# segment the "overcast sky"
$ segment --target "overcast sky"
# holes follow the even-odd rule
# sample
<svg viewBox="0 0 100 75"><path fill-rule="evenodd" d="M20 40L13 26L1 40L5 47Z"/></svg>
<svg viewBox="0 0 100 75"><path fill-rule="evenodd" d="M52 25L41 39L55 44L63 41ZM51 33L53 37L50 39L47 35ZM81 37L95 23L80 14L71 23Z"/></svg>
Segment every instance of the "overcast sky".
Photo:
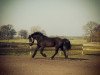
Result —
<svg viewBox="0 0 100 75"><path fill-rule="evenodd" d="M14 27L18 32L21 29L25 29L29 31L30 31L33 26L40 26L41 28L42 29L46 31L47 35L57 35L76 36L80 36L84 34L83 28L82 28L87 22L92 21L99 23L100 23L100 0L0 0L0 25L9 24L15 25L14 26Z"/></svg>

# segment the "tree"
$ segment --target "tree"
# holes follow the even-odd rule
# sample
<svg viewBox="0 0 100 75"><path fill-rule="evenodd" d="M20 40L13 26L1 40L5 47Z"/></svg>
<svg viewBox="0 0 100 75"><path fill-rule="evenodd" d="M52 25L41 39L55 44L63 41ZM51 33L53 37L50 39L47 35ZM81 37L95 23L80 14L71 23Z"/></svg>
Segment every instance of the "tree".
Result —
<svg viewBox="0 0 100 75"><path fill-rule="evenodd" d="M13 29L11 29L10 33L10 37L9 35L10 39L13 39L15 34L16 34L16 31Z"/></svg>
<svg viewBox="0 0 100 75"><path fill-rule="evenodd" d="M9 25L2 25L0 28L0 39L10 39L14 38L14 35L16 35L16 31L14 30L13 25L7 24Z"/></svg>
<svg viewBox="0 0 100 75"><path fill-rule="evenodd" d="M95 33L94 28L98 26L98 24L94 22L91 21L87 23L84 27L86 39L90 42L93 42L94 38L94 31Z"/></svg>
<svg viewBox="0 0 100 75"><path fill-rule="evenodd" d="M94 41L93 40L93 33L94 33L93 29L96 27L97 23L91 21L87 23L84 27L86 39L90 42Z"/></svg>
<svg viewBox="0 0 100 75"><path fill-rule="evenodd" d="M46 35L46 31L40 28L42 27L39 26L33 26L31 29L31 33L37 32L41 32L45 35Z"/></svg>
<svg viewBox="0 0 100 75"><path fill-rule="evenodd" d="M94 28L94 37L95 35L94 39L96 40L93 41L98 42L100 42L100 23L98 26Z"/></svg>
<svg viewBox="0 0 100 75"><path fill-rule="evenodd" d="M36 31L41 31L41 27L39 26L33 26L31 29L31 33L38 32Z"/></svg>
<svg viewBox="0 0 100 75"><path fill-rule="evenodd" d="M28 34L27 30L21 30L20 29L19 34L21 37L22 38L26 39L28 35Z"/></svg>

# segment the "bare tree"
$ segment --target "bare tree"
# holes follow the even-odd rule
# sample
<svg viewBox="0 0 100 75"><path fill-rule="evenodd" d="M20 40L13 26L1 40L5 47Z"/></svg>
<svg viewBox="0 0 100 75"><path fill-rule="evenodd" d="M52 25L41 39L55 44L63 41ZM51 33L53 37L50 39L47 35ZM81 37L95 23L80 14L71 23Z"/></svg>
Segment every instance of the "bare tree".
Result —
<svg viewBox="0 0 100 75"><path fill-rule="evenodd" d="M31 29L31 33L37 32L41 32L45 35L46 35L46 31L40 28L42 27L39 26L33 26Z"/></svg>
<svg viewBox="0 0 100 75"><path fill-rule="evenodd" d="M94 28L94 33L95 39L94 37L95 40L93 41L98 42L100 42L100 23L98 26Z"/></svg>
<svg viewBox="0 0 100 75"><path fill-rule="evenodd" d="M31 29L31 33L38 32L36 31L41 31L41 27L39 26L33 26Z"/></svg>
<svg viewBox="0 0 100 75"><path fill-rule="evenodd" d="M87 40L90 42L92 42L94 37L94 31L95 33L94 28L98 26L98 24L92 21L89 22L83 27L85 31L85 35Z"/></svg>

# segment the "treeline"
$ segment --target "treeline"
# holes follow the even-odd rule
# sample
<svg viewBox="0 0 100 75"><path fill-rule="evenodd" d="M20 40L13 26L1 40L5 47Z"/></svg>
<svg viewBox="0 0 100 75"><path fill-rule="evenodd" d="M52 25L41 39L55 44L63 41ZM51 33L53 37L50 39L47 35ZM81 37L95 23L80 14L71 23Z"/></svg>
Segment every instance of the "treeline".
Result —
<svg viewBox="0 0 100 75"><path fill-rule="evenodd" d="M7 24L9 25L1 25L0 28L0 39L11 39L16 38L13 36L17 35L17 37L21 38L25 38L24 39L28 37L28 31L27 30L23 30L23 29L17 32L16 31L13 26L14 25ZM85 26L84 24L83 28L85 31L85 39L89 42L100 42L100 24L99 24L95 22L92 21L88 22ZM42 27L39 26L33 26L30 30L31 33L38 31L39 31L45 34L46 36L46 31L40 28ZM64 36L65 37L68 35ZM59 36L61 36L60 34Z"/></svg>
<svg viewBox="0 0 100 75"><path fill-rule="evenodd" d="M14 25L7 24L9 25L4 25L0 26L0 39L4 40L4 39L8 40L9 39L13 39L16 34L18 34L19 37L23 38L27 38L28 34L28 31L26 30L21 30L18 32L16 32L16 31L13 26Z"/></svg>
<svg viewBox="0 0 100 75"><path fill-rule="evenodd" d="M13 25L9 24L7 25L1 25L0 28L0 40L7 40L17 38L22 38L26 39L28 36L29 32L26 30L21 29L21 30L17 32L14 28ZM33 33L37 31L39 31L45 34L46 34L45 30L41 29L41 27L37 26L33 26L30 30L31 33Z"/></svg>

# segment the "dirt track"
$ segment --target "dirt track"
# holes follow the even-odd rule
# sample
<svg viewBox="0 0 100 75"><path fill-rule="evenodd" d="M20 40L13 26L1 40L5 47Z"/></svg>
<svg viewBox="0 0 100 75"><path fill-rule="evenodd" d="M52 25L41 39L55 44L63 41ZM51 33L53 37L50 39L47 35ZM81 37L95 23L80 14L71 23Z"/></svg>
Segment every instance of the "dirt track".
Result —
<svg viewBox="0 0 100 75"><path fill-rule="evenodd" d="M100 56L87 55L81 56L80 54L79 58L70 58L66 60L63 59L65 58L55 58L55 60L51 60L48 58L38 58L32 59L31 56L11 56L13 55L9 56L8 55L6 56L0 56L0 75L100 75Z"/></svg>

